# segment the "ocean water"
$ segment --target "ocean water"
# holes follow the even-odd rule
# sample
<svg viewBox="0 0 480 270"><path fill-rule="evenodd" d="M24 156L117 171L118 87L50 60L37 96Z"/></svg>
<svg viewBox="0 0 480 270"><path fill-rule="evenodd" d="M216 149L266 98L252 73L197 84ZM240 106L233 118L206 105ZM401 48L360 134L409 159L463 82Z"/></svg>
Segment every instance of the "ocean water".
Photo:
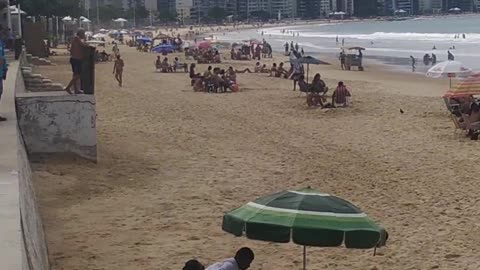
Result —
<svg viewBox="0 0 480 270"><path fill-rule="evenodd" d="M439 62L447 59L447 51L450 50L454 54L455 59L476 70L480 70L480 15L467 15L465 16L455 16L418 18L401 21L368 21L337 23L328 24L322 23L309 25L287 26L248 30L237 32L228 32L223 35L218 35L218 39L230 41L237 41L250 38L265 39L270 43L275 50L283 50L283 43L292 41L303 47L305 52L313 56L317 53L326 53L339 54L343 39L346 47L355 46L365 47L364 57L375 59L389 65L401 66L405 69L410 69L410 54L417 59L417 72L422 72L426 70L422 60L425 53L435 53ZM335 42L338 36L339 43ZM459 38L454 37L458 34Z"/></svg>

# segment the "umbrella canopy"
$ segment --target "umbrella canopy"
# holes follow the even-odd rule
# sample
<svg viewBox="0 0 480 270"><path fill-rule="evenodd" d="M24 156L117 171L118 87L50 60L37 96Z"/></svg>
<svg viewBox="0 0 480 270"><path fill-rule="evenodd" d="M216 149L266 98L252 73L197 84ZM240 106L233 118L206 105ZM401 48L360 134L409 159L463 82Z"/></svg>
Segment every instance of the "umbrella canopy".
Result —
<svg viewBox="0 0 480 270"><path fill-rule="evenodd" d="M162 53L173 53L174 49L174 47L172 45L168 44L163 44L152 48L151 52Z"/></svg>
<svg viewBox="0 0 480 270"><path fill-rule="evenodd" d="M461 9L457 7L453 8L450 8L449 11L461 11Z"/></svg>
<svg viewBox="0 0 480 270"><path fill-rule="evenodd" d="M28 14L26 12L20 9L20 10L14 5L13 5L9 7L10 9L10 14L13 15L18 15L20 13L22 15Z"/></svg>
<svg viewBox="0 0 480 270"><path fill-rule="evenodd" d="M476 73L469 77L464 80L460 81L455 88L449 90L444 96L444 97L448 98L457 97L461 97L475 95L480 95L480 73Z"/></svg>
<svg viewBox="0 0 480 270"><path fill-rule="evenodd" d="M85 43L90 44L97 44L95 45L105 44L105 41L97 40L90 40Z"/></svg>
<svg viewBox="0 0 480 270"><path fill-rule="evenodd" d="M93 38L103 38L107 37L107 35L100 33L96 33L98 34L93 35Z"/></svg>
<svg viewBox="0 0 480 270"><path fill-rule="evenodd" d="M405 13L408 12L402 9L398 9L400 10L396 10L395 13Z"/></svg>
<svg viewBox="0 0 480 270"><path fill-rule="evenodd" d="M113 21L115 22L123 22L121 23L126 22L127 22L127 20L123 18L118 18Z"/></svg>
<svg viewBox="0 0 480 270"><path fill-rule="evenodd" d="M80 21L85 23L89 23L92 21L87 18L83 16L81 16L80 19Z"/></svg>
<svg viewBox="0 0 480 270"><path fill-rule="evenodd" d="M67 16L63 18L62 17L62 21L67 22L69 22L73 20L71 16Z"/></svg>
<svg viewBox="0 0 480 270"><path fill-rule="evenodd" d="M208 41L202 41L204 42L199 42L197 45L198 48L203 49L207 49L212 47L211 43Z"/></svg>
<svg viewBox="0 0 480 270"><path fill-rule="evenodd" d="M146 43L151 43L152 41L152 39L147 37L140 37L135 40L140 41Z"/></svg>
<svg viewBox="0 0 480 270"><path fill-rule="evenodd" d="M428 70L426 74L427 77L436 78L444 78L449 77L447 78L461 77L465 77L469 76L472 72L472 69L469 68L464 66L461 62L455 61L446 61L437 64Z"/></svg>
<svg viewBox="0 0 480 270"><path fill-rule="evenodd" d="M377 247L385 244L386 231L375 223L357 207L345 200L307 188L295 191L285 191L257 199L224 215L222 229L236 236L241 236L245 234L247 238L272 242L285 243L292 241L299 245L323 247L332 247L341 246L343 242L347 248L356 248L365 249Z"/></svg>
<svg viewBox="0 0 480 270"><path fill-rule="evenodd" d="M225 214L223 218L222 229L236 236L244 235L250 239L281 243L287 243L291 241L297 244L305 246L327 247L337 247L343 244L348 248L367 249L385 245L388 235L384 229L376 224L364 213L357 207L345 200L328 194L321 193L310 188L299 190L281 192L260 198L243 206ZM304 269L305 267L305 247L304 249Z"/></svg>

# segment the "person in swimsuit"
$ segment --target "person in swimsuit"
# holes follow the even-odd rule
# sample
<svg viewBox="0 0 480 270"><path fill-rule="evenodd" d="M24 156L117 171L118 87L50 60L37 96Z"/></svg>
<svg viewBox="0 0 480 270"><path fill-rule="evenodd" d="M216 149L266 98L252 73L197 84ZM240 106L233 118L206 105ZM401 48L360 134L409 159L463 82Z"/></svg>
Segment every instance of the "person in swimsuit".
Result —
<svg viewBox="0 0 480 270"><path fill-rule="evenodd" d="M79 89L80 80L82 71L83 49L84 47L89 46L83 41L85 38L85 30L79 29L76 35L73 39L71 43L70 52L71 56L70 59L70 63L72 68L73 76L71 80L67 86L64 90L71 94L72 94L71 89L72 85L74 88L74 94L78 94L83 92Z"/></svg>
<svg viewBox="0 0 480 270"><path fill-rule="evenodd" d="M114 64L113 73L115 74L115 78L118 82L120 87L122 86L123 78L122 79L124 64L124 62L120 55L119 54L115 57L118 59L116 59Z"/></svg>

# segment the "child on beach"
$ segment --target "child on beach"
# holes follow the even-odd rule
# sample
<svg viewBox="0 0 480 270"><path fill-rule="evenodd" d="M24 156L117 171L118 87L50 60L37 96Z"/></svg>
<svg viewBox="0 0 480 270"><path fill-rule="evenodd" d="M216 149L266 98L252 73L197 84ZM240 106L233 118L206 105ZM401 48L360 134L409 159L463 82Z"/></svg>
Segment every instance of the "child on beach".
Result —
<svg viewBox="0 0 480 270"><path fill-rule="evenodd" d="M122 86L123 80L123 74L124 62L120 55L119 54L115 57L117 58L115 61L113 71L112 73L115 74L115 78L118 82L120 87Z"/></svg>

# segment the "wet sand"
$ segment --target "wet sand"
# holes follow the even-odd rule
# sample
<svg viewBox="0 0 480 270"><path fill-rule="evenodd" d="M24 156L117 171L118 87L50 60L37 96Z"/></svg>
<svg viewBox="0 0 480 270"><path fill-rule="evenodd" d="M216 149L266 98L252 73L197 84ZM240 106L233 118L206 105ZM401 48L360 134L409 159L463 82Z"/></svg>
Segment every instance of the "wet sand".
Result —
<svg viewBox="0 0 480 270"><path fill-rule="evenodd" d="M375 269L379 270L432 269L479 269L480 214L477 161L480 157L478 143L454 135L454 129L440 97L449 83L406 73L392 73L379 66L367 66L365 72L343 72L336 66L313 66L310 75L320 71L330 89L341 79L351 88L354 102L352 108L327 110L306 108L304 97L292 91L292 81L268 77L264 74L238 74L241 93L225 94L193 93L187 73L165 74L154 73L153 62L156 56L121 46L121 51L126 63L124 88L117 86L111 73L113 62L96 66L98 147L99 160L97 164L70 157L53 157L35 163L35 176L53 269L181 269L185 261L195 257L206 265L230 256L241 246L250 246L257 253L251 269L302 269L302 248L293 244L272 244L234 237L221 230L222 214L260 196L281 190L310 187L350 200L388 230L390 235L387 245L374 256L372 250L348 250L344 248L308 248L308 269ZM41 67L42 73L66 84L70 75L65 59L56 58L57 67ZM220 67L253 68L254 62L226 61ZM198 65L197 72L203 72L207 65ZM287 58L276 55L276 63Z"/></svg>

